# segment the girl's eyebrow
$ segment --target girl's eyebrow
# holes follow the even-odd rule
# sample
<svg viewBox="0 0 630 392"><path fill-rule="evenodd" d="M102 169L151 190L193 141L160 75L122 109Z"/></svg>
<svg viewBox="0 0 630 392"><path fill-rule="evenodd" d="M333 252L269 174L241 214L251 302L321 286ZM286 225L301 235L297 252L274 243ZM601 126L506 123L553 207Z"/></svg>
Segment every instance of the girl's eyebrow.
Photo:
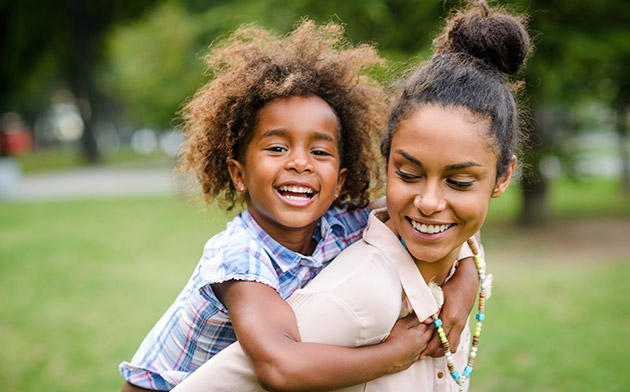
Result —
<svg viewBox="0 0 630 392"><path fill-rule="evenodd" d="M470 167L481 167L480 164L473 161L468 161L447 166L445 170L453 170L464 169ZM401 155L406 159L410 161L420 167L424 166L421 161L412 156L404 151L399 149L395 152Z"/></svg>
<svg viewBox="0 0 630 392"><path fill-rule="evenodd" d="M287 134L288 132L287 130L283 129L272 129L264 132L261 136L262 138L266 137L275 136L283 136Z"/></svg>
<svg viewBox="0 0 630 392"><path fill-rule="evenodd" d="M271 129L264 132L261 137L282 136L286 136L290 131L283 129ZM335 138L331 135L327 133L321 132L314 132L314 139L329 141L334 143L336 142Z"/></svg>

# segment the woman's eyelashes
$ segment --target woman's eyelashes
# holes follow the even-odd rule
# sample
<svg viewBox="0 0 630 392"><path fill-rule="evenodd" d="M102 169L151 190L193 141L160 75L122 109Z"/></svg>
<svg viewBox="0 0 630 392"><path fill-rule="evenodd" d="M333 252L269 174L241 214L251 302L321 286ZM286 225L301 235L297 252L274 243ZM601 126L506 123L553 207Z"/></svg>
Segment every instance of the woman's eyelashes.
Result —
<svg viewBox="0 0 630 392"><path fill-rule="evenodd" d="M396 170L396 173L399 177L405 181L412 181L417 180L421 178L421 176L407 173L401 170Z"/></svg>
<svg viewBox="0 0 630 392"><path fill-rule="evenodd" d="M474 183L474 181L463 181L458 179L446 178L446 183L453 188L462 190L471 187ZM401 170L396 170L396 174L404 181L409 182L414 182L423 178L423 175L415 174L411 174Z"/></svg>
<svg viewBox="0 0 630 392"><path fill-rule="evenodd" d="M473 181L459 181L451 179L447 179L446 181L453 187L457 189L464 189L468 188L473 185Z"/></svg>

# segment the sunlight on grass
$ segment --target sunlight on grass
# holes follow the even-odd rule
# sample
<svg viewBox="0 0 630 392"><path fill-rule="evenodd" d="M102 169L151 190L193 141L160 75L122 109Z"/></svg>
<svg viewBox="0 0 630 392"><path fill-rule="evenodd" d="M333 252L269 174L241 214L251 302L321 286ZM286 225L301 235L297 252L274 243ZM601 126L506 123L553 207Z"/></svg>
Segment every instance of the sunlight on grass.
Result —
<svg viewBox="0 0 630 392"><path fill-rule="evenodd" d="M628 356L625 340L630 329L630 304L626 299L628 292L626 278L630 272L629 259L623 260L602 260L587 264L567 265L539 262L528 264L493 263L492 268L495 278L495 288L487 306L487 320L484 324L479 351L472 383L474 390L493 391L624 391L630 379L625 369Z"/></svg>
<svg viewBox="0 0 630 392"><path fill-rule="evenodd" d="M0 356L0 377L9 391L119 390L122 385L116 366L121 360L129 359L144 335L175 297L191 273L199 258L205 242L211 235L223 229L226 219L222 214L203 213L197 206L178 199L149 198L145 199L92 201L26 204L0 204L0 306L3 310L0 319L0 333L5 344Z"/></svg>

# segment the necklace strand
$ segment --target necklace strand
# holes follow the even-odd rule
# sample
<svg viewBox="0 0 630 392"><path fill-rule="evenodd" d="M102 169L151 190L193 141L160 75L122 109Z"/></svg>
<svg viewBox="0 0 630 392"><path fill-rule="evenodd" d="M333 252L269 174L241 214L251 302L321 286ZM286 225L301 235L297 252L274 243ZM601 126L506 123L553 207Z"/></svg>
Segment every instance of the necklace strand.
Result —
<svg viewBox="0 0 630 392"><path fill-rule="evenodd" d="M467 242L473 253L476 266L479 274L480 282L480 287L478 305L478 312L475 318L477 321L475 331L472 338L472 343L467 364L461 374L455 369L452 354L450 350L449 343L443 328L442 323L437 313L433 315L433 322L437 330L443 348L447 363L448 368L451 376L460 387L460 391L464 391L464 382L469 379L472 372L477 352L482 324L485 317L484 313L486 297L486 275L484 266L479 254L478 246L470 238Z"/></svg>

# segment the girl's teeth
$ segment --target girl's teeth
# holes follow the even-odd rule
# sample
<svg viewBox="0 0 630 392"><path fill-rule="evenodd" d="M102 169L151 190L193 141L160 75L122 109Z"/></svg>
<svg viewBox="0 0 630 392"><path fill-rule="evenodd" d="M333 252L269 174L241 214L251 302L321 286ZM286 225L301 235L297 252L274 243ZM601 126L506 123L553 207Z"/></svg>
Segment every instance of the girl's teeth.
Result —
<svg viewBox="0 0 630 392"><path fill-rule="evenodd" d="M308 200L311 198L306 197L302 197L287 195L283 196L287 199L301 201Z"/></svg>
<svg viewBox="0 0 630 392"><path fill-rule="evenodd" d="M309 194L313 192L312 189L304 187L294 186L284 186L279 189L282 191L290 192L295 193L307 193Z"/></svg>
<svg viewBox="0 0 630 392"><path fill-rule="evenodd" d="M422 233L429 234L441 233L442 232L449 228L452 225L432 225L420 224L412 220L411 222L413 227Z"/></svg>

